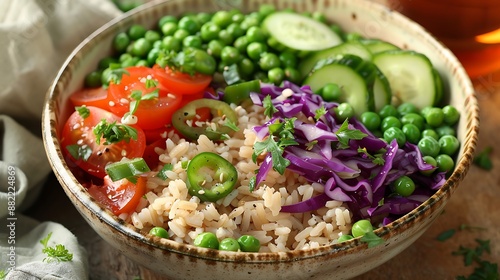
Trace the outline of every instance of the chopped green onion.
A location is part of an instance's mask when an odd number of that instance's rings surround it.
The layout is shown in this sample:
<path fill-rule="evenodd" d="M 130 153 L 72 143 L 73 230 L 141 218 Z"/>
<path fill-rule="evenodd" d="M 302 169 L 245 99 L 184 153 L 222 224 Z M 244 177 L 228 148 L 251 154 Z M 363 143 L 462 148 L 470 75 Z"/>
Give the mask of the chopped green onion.
<path fill-rule="evenodd" d="M 127 159 L 117 162 L 112 163 L 106 166 L 105 169 L 106 172 L 109 176 L 112 181 L 117 181 L 125 178 L 131 181 L 135 181 L 135 176 L 137 176 L 150 171 L 149 167 L 143 158 L 136 158 L 132 159 Z"/>

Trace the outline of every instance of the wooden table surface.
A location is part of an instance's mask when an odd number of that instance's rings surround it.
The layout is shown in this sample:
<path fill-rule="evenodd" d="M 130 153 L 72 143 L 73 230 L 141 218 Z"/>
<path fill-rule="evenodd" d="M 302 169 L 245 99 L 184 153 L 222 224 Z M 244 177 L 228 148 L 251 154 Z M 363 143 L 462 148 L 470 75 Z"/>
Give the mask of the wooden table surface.
<path fill-rule="evenodd" d="M 476 166 L 471 167 L 466 177 L 447 205 L 444 212 L 421 238 L 400 254 L 377 269 L 359 276 L 355 280 L 402 279 L 454 279 L 460 275 L 470 275 L 474 267 L 464 266 L 463 258 L 452 254 L 461 246 L 476 247 L 475 239 L 491 239 L 491 253 L 484 258 L 500 264 L 500 149 L 497 145 L 500 141 L 500 71 L 477 78 L 473 81 L 476 89 L 480 106 L 480 132 L 478 152 L 489 146 L 494 148 L 492 156 L 494 169 L 490 171 L 483 170 Z M 79 214 L 64 193 L 54 176 L 51 176 L 44 188 L 42 195 L 33 207 L 27 211 L 29 215 L 41 221 L 54 221 L 62 224 L 76 235 L 89 254 L 90 279 L 141 279 L 154 280 L 163 279 L 151 271 L 129 260 L 117 250 L 109 245 L 95 233 Z M 462 225 L 468 225 L 484 229 L 460 230 L 451 238 L 441 243 L 435 238 L 443 231 L 458 228 Z"/>

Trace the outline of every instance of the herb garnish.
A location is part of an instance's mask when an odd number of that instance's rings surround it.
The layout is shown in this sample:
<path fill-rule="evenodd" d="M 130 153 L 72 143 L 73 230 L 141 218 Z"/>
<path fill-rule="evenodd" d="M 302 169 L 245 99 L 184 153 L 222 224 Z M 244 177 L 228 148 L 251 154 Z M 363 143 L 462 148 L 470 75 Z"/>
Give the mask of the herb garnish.
<path fill-rule="evenodd" d="M 73 145 L 70 145 L 66 146 L 66 148 L 73 158 L 78 159 L 76 160 L 82 159 L 83 161 L 87 161 L 91 155 L 92 154 L 92 150 L 89 146 L 85 145 L 81 145 L 83 146 L 76 144 Z"/>
<path fill-rule="evenodd" d="M 340 128 L 337 130 L 336 134 L 337 136 L 339 141 L 338 146 L 339 149 L 345 149 L 349 148 L 349 142 L 351 139 L 354 140 L 360 140 L 367 136 L 368 135 L 364 133 L 359 130 L 355 129 L 349 129 L 348 126 L 348 119 L 346 119 L 342 124 Z"/>
<path fill-rule="evenodd" d="M 83 106 L 79 106 L 75 107 L 75 111 L 79 113 L 78 114 L 84 119 L 87 118 L 90 114 L 90 110 L 84 105 Z"/>
<path fill-rule="evenodd" d="M 110 68 L 109 81 L 114 83 L 115 84 L 120 84 L 121 82 L 123 74 L 130 75 L 128 71 L 122 68 L 120 64 L 110 64 Z"/>
<path fill-rule="evenodd" d="M 195 51 L 188 49 L 186 49 L 178 53 L 174 51 L 164 51 L 160 52 L 156 62 L 159 65 L 163 68 L 167 67 L 174 71 L 178 71 L 192 75 L 196 74 L 196 68 Z"/>
<path fill-rule="evenodd" d="M 69 252 L 64 245 L 60 244 L 58 244 L 54 247 L 49 247 L 48 244 L 49 239 L 51 238 L 52 232 L 51 232 L 47 235 L 48 236 L 39 241 L 43 246 L 42 252 L 46 254 L 48 256 L 42 260 L 45 262 L 49 262 L 48 263 L 55 261 L 59 262 L 63 261 L 72 261 L 73 257 L 73 254 L 69 253 Z"/>
<path fill-rule="evenodd" d="M 264 115 L 270 118 L 278 111 L 272 103 L 271 97 L 272 96 L 268 95 L 263 99 L 263 107 L 265 108 Z"/>
<path fill-rule="evenodd" d="M 491 147 L 486 147 L 484 150 L 477 154 L 474 158 L 474 164 L 483 169 L 487 170 L 491 170 L 493 167 L 493 165 L 490 156 L 493 151 L 493 148 Z"/>
<path fill-rule="evenodd" d="M 372 155 L 368 152 L 366 148 L 358 148 L 358 153 L 361 153 L 365 155 L 370 159 L 371 159 L 374 164 L 380 165 L 384 165 L 385 161 L 383 157 L 386 151 L 384 148 L 381 153 L 378 153 L 374 155 Z"/>
<path fill-rule="evenodd" d="M 317 120 L 318 120 L 327 113 L 327 111 L 325 107 L 323 106 L 315 110 L 315 117 L 313 117 Z"/>
<path fill-rule="evenodd" d="M 493 263 L 482 259 L 481 257 L 484 252 L 490 253 L 490 240 L 475 239 L 478 245 L 474 248 L 460 246 L 458 250 L 453 252 L 452 255 L 463 256 L 464 260 L 464 265 L 469 266 L 475 263 L 477 264 L 474 271 L 471 275 L 467 277 L 463 276 L 459 276 L 456 278 L 457 280 L 478 279 L 492 280 L 499 279 L 500 275 L 498 269 L 498 264 Z"/>
<path fill-rule="evenodd" d="M 361 237 L 360 241 L 367 243 L 367 244 L 369 248 L 377 246 L 384 243 L 384 239 L 380 237 L 372 231 L 368 232 L 367 232 Z"/>
<path fill-rule="evenodd" d="M 173 169 L 173 165 L 171 164 L 165 164 L 162 169 L 158 172 L 157 177 L 158 177 L 163 180 L 169 179 L 168 178 L 167 174 L 166 176 L 166 171 L 172 171 Z"/>
<path fill-rule="evenodd" d="M 123 124 L 116 124 L 116 121 L 112 123 L 108 123 L 106 119 L 103 119 L 94 127 L 93 132 L 96 137 L 96 143 L 100 145 L 101 138 L 105 139 L 104 145 L 111 145 L 109 144 L 125 141 L 128 143 L 130 139 L 137 140 L 138 135 L 136 129 L 130 126 Z"/>

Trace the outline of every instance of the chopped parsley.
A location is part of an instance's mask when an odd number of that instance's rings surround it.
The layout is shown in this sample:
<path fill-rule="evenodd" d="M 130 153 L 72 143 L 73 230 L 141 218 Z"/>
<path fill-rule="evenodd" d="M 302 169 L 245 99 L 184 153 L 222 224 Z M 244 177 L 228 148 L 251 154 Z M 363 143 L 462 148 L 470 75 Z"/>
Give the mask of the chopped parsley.
<path fill-rule="evenodd" d="M 268 95 L 263 99 L 263 107 L 265 108 L 264 115 L 270 118 L 274 115 L 274 113 L 278 111 L 272 103 L 271 97 L 272 96 Z"/>
<path fill-rule="evenodd" d="M 323 107 L 325 106 L 321 107 L 315 110 L 315 117 L 313 117 L 317 120 L 318 120 L 327 113 L 327 111 L 325 107 Z"/>
<path fill-rule="evenodd" d="M 43 246 L 42 252 L 48 256 L 42 260 L 48 263 L 55 261 L 59 262 L 72 261 L 73 257 L 73 254 L 69 253 L 69 252 L 64 245 L 60 244 L 58 244 L 53 247 L 49 247 L 48 244 L 50 237 L 51 239 L 52 232 L 51 232 L 47 235 L 48 236 L 39 241 Z"/>
<path fill-rule="evenodd" d="M 143 95 L 143 92 L 140 90 L 133 90 L 130 95 L 130 98 L 133 99 L 130 103 L 130 110 L 123 116 L 124 118 L 128 116 L 129 115 L 134 115 L 137 110 L 141 101 L 147 100 L 151 100 L 159 97 L 159 89 L 157 89 L 149 93 Z M 147 81 L 151 81 L 151 79 L 147 79 L 146 82 L 147 84 Z"/>
<path fill-rule="evenodd" d="M 172 171 L 173 169 L 173 165 L 171 164 L 165 164 L 162 169 L 158 172 L 157 177 L 158 177 L 163 180 L 167 180 L 168 178 L 167 174 L 166 176 L 166 171 Z"/>
<path fill-rule="evenodd" d="M 224 125 L 234 131 L 239 131 L 239 127 L 237 126 L 235 122 L 232 121 L 228 118 L 226 118 Z"/>
<path fill-rule="evenodd" d="M 474 157 L 474 164 L 481 168 L 485 170 L 490 170 L 493 168 L 493 164 L 491 160 L 490 156 L 493 151 L 493 148 L 491 147 L 487 147 L 479 153 Z"/>
<path fill-rule="evenodd" d="M 79 113 L 78 114 L 84 119 L 87 118 L 90 114 L 90 110 L 84 105 L 83 106 L 79 106 L 75 107 L 75 111 Z"/>
<path fill-rule="evenodd" d="M 81 145 L 73 144 L 75 145 L 70 145 L 66 146 L 66 148 L 73 158 L 78 159 L 76 160 L 82 159 L 83 161 L 87 161 L 91 155 L 92 154 L 92 150 L 89 146 L 85 145 L 79 146 Z"/>
<path fill-rule="evenodd" d="M 192 75 L 196 74 L 196 66 L 195 51 L 188 49 L 181 52 L 169 51 L 164 51 L 160 52 L 156 62 L 159 65 L 163 68 L 167 67 L 174 71 L 178 71 Z"/>
<path fill-rule="evenodd" d="M 349 129 L 348 126 L 348 119 L 346 119 L 342 124 L 340 128 L 337 130 L 336 134 L 337 136 L 339 141 L 338 146 L 339 149 L 345 149 L 349 148 L 349 142 L 351 139 L 354 140 L 360 140 L 367 136 L 368 135 L 364 133 L 359 130 L 355 129 Z"/>
<path fill-rule="evenodd" d="M 366 148 L 358 148 L 358 153 L 359 153 L 366 155 L 369 159 L 371 159 L 374 164 L 380 165 L 384 165 L 385 161 L 383 157 L 386 151 L 384 150 L 380 153 L 374 154 L 376 155 L 371 155 L 367 150 Z"/>
<path fill-rule="evenodd" d="M 360 240 L 363 242 L 367 243 L 369 248 L 374 247 L 380 245 L 384 243 L 384 239 L 375 234 L 373 231 L 369 231 L 371 232 L 366 232 L 361 238 Z"/>
<path fill-rule="evenodd" d="M 112 123 L 108 123 L 106 119 L 103 119 L 94 127 L 93 132 L 96 137 L 96 143 L 100 145 L 101 138 L 105 139 L 104 145 L 108 145 L 119 142 L 124 141 L 128 142 L 132 139 L 137 140 L 138 135 L 136 129 L 130 126 L 123 124 L 116 124 L 116 121 Z"/>
<path fill-rule="evenodd" d="M 110 68 L 109 81 L 114 83 L 115 84 L 120 84 L 122 79 L 123 74 L 130 75 L 128 71 L 120 67 L 122 66 L 118 64 L 116 65 L 118 66 L 110 65 Z"/>

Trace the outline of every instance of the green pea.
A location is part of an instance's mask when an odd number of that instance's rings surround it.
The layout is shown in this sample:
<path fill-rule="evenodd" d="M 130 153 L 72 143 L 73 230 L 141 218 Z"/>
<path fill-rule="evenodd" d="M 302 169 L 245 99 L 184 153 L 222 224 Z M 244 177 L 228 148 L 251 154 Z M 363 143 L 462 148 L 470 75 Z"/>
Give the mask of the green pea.
<path fill-rule="evenodd" d="M 178 21 L 176 17 L 171 15 L 168 15 L 161 17 L 158 23 L 158 27 L 161 28 L 165 25 L 164 24 L 171 22 L 176 23 Z"/>
<path fill-rule="evenodd" d="M 407 197 L 414 193 L 415 188 L 415 184 L 411 178 L 407 176 L 402 176 L 400 177 L 394 181 L 393 186 L 395 193 L 404 197 Z"/>
<path fill-rule="evenodd" d="M 401 103 L 397 108 L 397 109 L 399 116 L 403 116 L 409 113 L 418 113 L 418 110 L 414 104 L 410 103 Z"/>
<path fill-rule="evenodd" d="M 146 29 L 144 26 L 137 24 L 135 24 L 131 26 L 128 31 L 128 35 L 131 40 L 136 40 L 140 38 L 144 37 L 145 34 L 147 30 Z"/>
<path fill-rule="evenodd" d="M 149 65 L 151 66 L 155 64 L 157 59 L 159 56 L 160 50 L 158 48 L 155 48 L 151 49 L 147 56 L 147 60 L 148 64 Z"/>
<path fill-rule="evenodd" d="M 102 85 L 109 85 L 109 83 L 111 79 L 112 70 L 111 68 L 107 68 L 103 70 L 101 77 L 101 81 Z"/>
<path fill-rule="evenodd" d="M 259 10 L 258 12 L 264 17 L 266 17 L 272 13 L 274 13 L 276 11 L 276 7 L 275 9 L 274 5 L 268 4 L 262 4 L 261 6 L 260 4 Z"/>
<path fill-rule="evenodd" d="M 435 129 L 439 137 L 441 137 L 445 135 L 451 135 L 456 136 L 456 132 L 455 129 L 447 125 L 443 125 L 443 126 L 438 127 Z"/>
<path fill-rule="evenodd" d="M 282 52 L 286 50 L 288 48 L 284 45 L 274 37 L 268 37 L 267 40 L 267 45 L 273 49 L 279 52 Z M 295 55 L 294 56 L 295 58 Z"/>
<path fill-rule="evenodd" d="M 390 116 L 396 117 L 398 116 L 398 112 L 396 108 L 392 105 L 388 104 L 386 105 L 385 105 L 380 109 L 379 114 L 381 118 L 382 119 L 383 119 Z"/>
<path fill-rule="evenodd" d="M 268 73 L 261 71 L 256 71 L 254 74 L 254 78 L 252 79 L 259 80 L 264 83 L 267 83 L 269 81 L 268 77 Z"/>
<path fill-rule="evenodd" d="M 121 53 L 126 51 L 127 48 L 130 43 L 130 39 L 126 32 L 121 32 L 116 35 L 113 40 L 113 47 L 116 51 Z"/>
<path fill-rule="evenodd" d="M 202 25 L 210 21 L 212 17 L 213 16 L 209 13 L 205 12 L 201 12 L 195 15 L 195 19 L 198 23 Z"/>
<path fill-rule="evenodd" d="M 237 38 L 242 36 L 246 33 L 245 32 L 240 26 L 238 23 L 233 22 L 226 28 L 227 32 L 234 38 Z"/>
<path fill-rule="evenodd" d="M 203 40 L 207 42 L 216 39 L 218 39 L 219 33 L 221 30 L 221 28 L 217 25 L 211 21 L 206 23 L 201 26 L 200 35 Z"/>
<path fill-rule="evenodd" d="M 246 51 L 249 58 L 255 61 L 259 60 L 261 55 L 267 52 L 267 45 L 264 44 L 259 42 L 252 42 L 248 44 L 247 49 Z"/>
<path fill-rule="evenodd" d="M 429 156 L 425 156 L 422 158 L 424 162 L 431 165 L 435 167 L 437 167 L 437 162 L 434 158 L 434 157 Z M 434 173 L 435 169 L 430 169 L 432 170 L 427 170 L 421 171 L 419 172 L 427 176 L 429 176 Z"/>
<path fill-rule="evenodd" d="M 213 75 L 216 69 L 217 65 L 215 58 L 210 55 L 205 51 L 200 49 L 190 49 L 193 51 L 195 63 L 195 71 L 206 75 Z"/>
<path fill-rule="evenodd" d="M 199 36 L 189 35 L 183 39 L 182 44 L 185 47 L 198 48 L 199 50 L 202 46 L 202 41 L 200 37 Z"/>
<path fill-rule="evenodd" d="M 245 17 L 242 13 L 238 11 L 239 12 L 236 12 L 232 13 L 231 19 L 233 23 L 238 23 L 238 24 L 242 22 L 245 18 Z"/>
<path fill-rule="evenodd" d="M 217 40 L 212 40 L 208 43 L 207 48 L 207 53 L 217 58 L 220 58 L 221 52 L 224 46 L 225 46 L 221 41 Z"/>
<path fill-rule="evenodd" d="M 162 41 L 161 39 L 156 41 L 154 41 L 152 46 L 154 47 L 152 48 L 160 49 L 162 45 Z"/>
<path fill-rule="evenodd" d="M 169 235 L 167 230 L 162 227 L 153 227 L 149 232 L 149 234 L 162 238 L 169 238 Z"/>
<path fill-rule="evenodd" d="M 144 36 L 144 38 L 152 43 L 161 39 L 161 38 L 160 34 L 156 31 L 152 30 L 147 30 Z"/>
<path fill-rule="evenodd" d="M 284 70 L 285 76 L 285 80 L 291 81 L 292 83 L 297 84 L 301 82 L 302 78 L 302 77 L 300 73 L 296 68 L 290 67 L 286 67 Z"/>
<path fill-rule="evenodd" d="M 145 57 L 152 47 L 152 43 L 144 38 L 140 38 L 133 43 L 132 54 L 133 55 L 139 57 Z"/>
<path fill-rule="evenodd" d="M 203 232 L 196 236 L 193 243 L 196 246 L 205 248 L 218 249 L 219 247 L 219 242 L 215 234 L 211 232 Z"/>
<path fill-rule="evenodd" d="M 413 144 L 417 144 L 421 137 L 420 129 L 415 125 L 410 123 L 406 123 L 408 124 L 404 124 L 401 130 L 405 134 L 406 138 L 407 141 Z"/>
<path fill-rule="evenodd" d="M 282 67 L 296 67 L 297 65 L 297 58 L 292 52 L 288 51 L 287 51 L 279 54 L 279 59 L 281 63 Z"/>
<path fill-rule="evenodd" d="M 240 246 L 241 251 L 246 252 L 258 252 L 260 249 L 260 242 L 256 237 L 249 235 L 243 235 L 237 239 L 238 242 Z"/>
<path fill-rule="evenodd" d="M 249 77 L 254 73 L 255 69 L 255 65 L 250 59 L 245 57 L 238 63 L 238 69 L 240 74 L 245 77 Z"/>
<path fill-rule="evenodd" d="M 346 41 L 360 41 L 358 40 L 363 39 L 363 36 L 361 34 L 354 32 L 350 32 L 346 34 L 345 35 Z"/>
<path fill-rule="evenodd" d="M 285 78 L 285 74 L 284 70 L 278 67 L 274 68 L 273 68 L 268 71 L 268 78 L 269 82 L 274 83 L 272 84 L 278 85 L 282 83 Z"/>
<path fill-rule="evenodd" d="M 370 221 L 366 219 L 362 219 L 357 221 L 353 224 L 351 229 L 352 235 L 354 238 L 363 236 L 365 234 L 369 232 L 373 232 L 373 227 Z"/>
<path fill-rule="evenodd" d="M 101 76 L 102 76 L 102 72 L 99 70 L 91 72 L 85 76 L 85 80 L 84 81 L 85 87 L 93 88 L 94 87 L 98 87 L 102 85 Z"/>
<path fill-rule="evenodd" d="M 173 37 L 179 39 L 181 41 L 186 37 L 190 35 L 190 34 L 187 30 L 183 29 L 179 29 L 174 32 Z"/>
<path fill-rule="evenodd" d="M 167 36 L 163 38 L 162 43 L 162 48 L 169 51 L 173 51 L 178 52 L 181 50 L 182 46 L 182 41 L 177 38 L 173 36 Z"/>
<path fill-rule="evenodd" d="M 231 238 L 227 237 L 229 238 L 224 238 L 224 239 L 220 241 L 218 249 L 224 251 L 232 251 L 236 252 L 240 250 L 240 246 L 237 240 L 233 238 Z"/>
<path fill-rule="evenodd" d="M 393 140 L 396 139 L 397 142 L 399 146 L 400 147 L 404 146 L 404 145 L 406 142 L 406 137 L 402 130 L 400 128 L 396 127 L 389 127 L 384 131 L 383 136 L 384 140 L 389 143 Z"/>
<path fill-rule="evenodd" d="M 440 147 L 440 153 L 445 154 L 452 156 L 457 152 L 460 145 L 459 141 L 455 136 L 451 135 L 444 135 L 438 140 Z"/>
<path fill-rule="evenodd" d="M 241 56 L 239 52 L 235 47 L 229 46 L 224 46 L 221 51 L 221 59 L 225 64 L 230 65 L 239 62 L 239 61 L 241 58 Z"/>
<path fill-rule="evenodd" d="M 132 55 L 128 53 L 123 53 L 125 54 L 120 55 L 119 60 L 120 63 L 124 63 L 122 62 L 132 59 L 133 56 Z"/>
<path fill-rule="evenodd" d="M 138 60 L 135 64 L 135 66 L 142 66 L 149 67 L 148 61 L 144 59 L 140 59 L 142 60 Z"/>
<path fill-rule="evenodd" d="M 233 43 L 234 39 L 234 37 L 225 29 L 224 29 L 220 31 L 218 35 L 219 40 L 223 42 L 223 43 L 227 45 L 231 45 Z"/>
<path fill-rule="evenodd" d="M 222 28 L 226 28 L 228 25 L 232 23 L 232 15 L 227 11 L 218 11 L 213 15 L 211 20 L 220 27 Z"/>
<path fill-rule="evenodd" d="M 240 27 L 245 31 L 249 29 L 250 27 L 254 26 L 258 26 L 260 25 L 260 21 L 259 18 L 255 17 L 246 16 L 240 24 Z"/>
<path fill-rule="evenodd" d="M 337 117 L 340 121 L 343 121 L 354 116 L 354 110 L 350 104 L 348 103 L 340 103 L 334 110 L 334 111 Z"/>
<path fill-rule="evenodd" d="M 447 172 L 447 173 L 453 170 L 455 164 L 454 161 L 449 155 L 445 154 L 441 154 L 436 157 L 437 167 L 438 167 L 437 171 L 440 172 Z"/>
<path fill-rule="evenodd" d="M 270 53 L 266 53 L 262 54 L 259 60 L 259 65 L 262 70 L 267 71 L 274 68 L 280 67 L 280 63 L 281 65 L 279 58 L 276 54 L 272 53 L 268 52 Z"/>
<path fill-rule="evenodd" d="M 407 113 L 401 117 L 401 121 L 403 125 L 406 124 L 414 124 L 420 130 L 422 130 L 424 127 L 425 121 L 423 117 L 420 114 L 411 112 L 412 113 Z"/>
<path fill-rule="evenodd" d="M 244 36 L 238 38 L 233 42 L 233 46 L 238 49 L 239 52 L 243 54 L 247 52 L 247 47 L 249 44 L 248 39 Z"/>
<path fill-rule="evenodd" d="M 441 108 L 433 107 L 428 110 L 425 116 L 424 116 L 427 123 L 428 124 L 433 127 L 438 127 L 442 125 L 444 119 L 444 115 L 442 110 Z"/>
<path fill-rule="evenodd" d="M 378 130 L 381 124 L 381 120 L 379 115 L 378 114 L 374 112 L 366 111 L 361 114 L 360 119 L 363 124 L 368 130 L 373 131 Z M 324 93 L 324 87 L 323 89 L 323 95 Z"/>
<path fill-rule="evenodd" d="M 337 240 L 337 244 L 338 243 L 344 242 L 350 240 L 354 238 L 352 235 L 346 234 L 341 235 Z"/>
<path fill-rule="evenodd" d="M 246 32 L 246 36 L 249 42 L 259 42 L 263 43 L 266 42 L 267 37 L 263 30 L 260 27 L 256 26 L 252 26 L 251 28 L 250 26 Z"/>
<path fill-rule="evenodd" d="M 392 116 L 388 116 L 388 117 L 383 118 L 381 122 L 381 131 L 383 132 L 389 128 L 392 127 L 401 128 L 402 126 L 401 121 L 396 117 Z"/>
<path fill-rule="evenodd" d="M 166 22 L 161 28 L 162 34 L 165 36 L 171 36 L 178 30 L 178 26 L 176 22 Z"/>
<path fill-rule="evenodd" d="M 178 23 L 178 28 L 184 30 L 185 30 L 191 35 L 193 35 L 200 30 L 200 26 L 198 22 L 193 17 L 189 16 L 185 16 L 181 18 L 180 19 Z"/>
<path fill-rule="evenodd" d="M 132 66 L 134 66 L 139 62 L 140 58 L 138 57 L 133 57 L 129 59 L 124 61 L 121 63 L 121 67 L 124 68 Z"/>
<path fill-rule="evenodd" d="M 459 112 L 454 106 L 448 105 L 446 107 L 445 105 L 442 109 L 444 116 L 444 123 L 451 126 L 455 125 L 458 121 L 460 117 L 460 113 Z"/>
<path fill-rule="evenodd" d="M 111 57 L 105 57 L 100 60 L 98 64 L 98 69 L 101 70 L 107 69 L 112 64 L 117 63 L 120 61 L 115 58 Z M 130 57 L 130 54 L 126 54 L 129 55 Z"/>
<path fill-rule="evenodd" d="M 319 93 L 325 101 L 339 101 L 342 93 L 342 91 L 339 85 L 334 83 L 328 83 L 321 89 L 320 89 Z"/>
<path fill-rule="evenodd" d="M 419 140 L 418 144 L 417 145 L 423 156 L 430 156 L 435 157 L 439 154 L 440 148 L 440 146 L 437 140 L 431 137 L 426 136 Z"/>
<path fill-rule="evenodd" d="M 433 129 L 424 129 L 421 134 L 422 137 L 426 137 L 426 136 L 434 138 L 435 140 L 439 140 L 440 137 L 439 136 L 437 132 Z"/>

